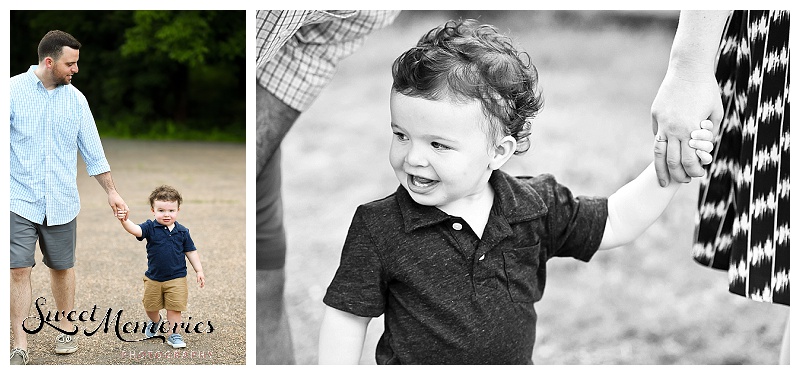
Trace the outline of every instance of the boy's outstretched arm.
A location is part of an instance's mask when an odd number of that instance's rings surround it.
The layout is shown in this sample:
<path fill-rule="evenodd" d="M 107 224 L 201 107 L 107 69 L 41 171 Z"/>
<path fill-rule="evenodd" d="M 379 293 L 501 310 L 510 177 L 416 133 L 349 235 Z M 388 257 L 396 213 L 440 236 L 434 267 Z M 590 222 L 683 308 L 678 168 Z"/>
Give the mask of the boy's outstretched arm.
<path fill-rule="evenodd" d="M 646 169 L 635 179 L 622 187 L 608 198 L 608 215 L 604 232 L 599 248 L 601 250 L 614 248 L 628 243 L 634 240 L 650 226 L 663 212 L 682 184 L 668 179 L 668 185 L 662 188 L 659 184 L 654 165 L 650 163 Z"/>
<path fill-rule="evenodd" d="M 360 360 L 367 328 L 371 318 L 358 316 L 327 306 L 325 312 L 320 331 L 318 364 L 343 364 L 358 365 Z"/>
<path fill-rule="evenodd" d="M 668 185 L 664 187 L 659 186 L 656 167 L 651 163 L 637 178 L 625 185 L 608 198 L 608 216 L 603 237 L 600 244 L 599 249 L 609 249 L 626 244 L 634 240 L 646 230 L 664 211 L 674 195 L 682 184 L 669 179 Z M 691 132 L 691 139 L 688 145 L 694 149 L 702 164 L 708 164 L 712 162 L 713 138 L 713 125 L 711 121 L 705 120 L 700 123 L 701 129 Z M 656 157 L 664 155 L 667 151 L 667 141 L 657 141 L 653 144 Z"/>
<path fill-rule="evenodd" d="M 125 230 L 131 234 L 137 237 L 142 237 L 142 230 L 140 226 L 132 222 L 131 220 L 127 219 L 128 214 L 127 211 L 118 211 L 117 217 Z"/>
<path fill-rule="evenodd" d="M 205 278 L 202 266 L 199 255 L 196 251 L 190 251 L 185 253 L 186 256 L 196 273 L 197 282 L 200 284 L 200 288 L 204 288 L 205 282 Z"/>

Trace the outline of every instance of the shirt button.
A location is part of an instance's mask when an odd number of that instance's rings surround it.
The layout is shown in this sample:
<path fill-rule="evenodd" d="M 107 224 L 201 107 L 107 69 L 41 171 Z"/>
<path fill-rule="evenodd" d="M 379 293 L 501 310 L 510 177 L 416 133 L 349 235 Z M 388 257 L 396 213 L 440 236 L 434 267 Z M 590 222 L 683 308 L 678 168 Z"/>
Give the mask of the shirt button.
<path fill-rule="evenodd" d="M 454 222 L 452 226 L 454 230 L 461 230 L 463 227 L 461 223 L 456 222 L 455 224 Z"/>

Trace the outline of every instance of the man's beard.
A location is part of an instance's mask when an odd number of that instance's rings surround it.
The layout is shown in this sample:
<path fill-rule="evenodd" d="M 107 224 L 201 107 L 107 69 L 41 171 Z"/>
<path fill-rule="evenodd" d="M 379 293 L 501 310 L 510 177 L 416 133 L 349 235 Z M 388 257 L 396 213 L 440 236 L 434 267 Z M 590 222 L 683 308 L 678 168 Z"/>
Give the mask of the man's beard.
<path fill-rule="evenodd" d="M 51 76 L 52 79 L 57 86 L 64 85 L 68 85 L 72 82 L 71 81 L 66 78 L 70 75 L 66 75 L 59 77 L 58 78 L 54 72 Z"/>

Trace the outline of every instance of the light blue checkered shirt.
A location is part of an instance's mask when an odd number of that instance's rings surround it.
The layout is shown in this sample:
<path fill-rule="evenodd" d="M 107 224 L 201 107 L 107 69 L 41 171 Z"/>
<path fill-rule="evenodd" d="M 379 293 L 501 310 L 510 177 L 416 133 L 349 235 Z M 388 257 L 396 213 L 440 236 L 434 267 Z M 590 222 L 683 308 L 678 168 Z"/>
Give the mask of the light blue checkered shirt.
<path fill-rule="evenodd" d="M 10 211 L 40 225 L 47 217 L 47 225 L 59 225 L 69 223 L 79 214 L 80 202 L 76 181 L 77 171 L 77 152 L 79 151 L 86 164 L 88 174 L 92 176 L 110 171 L 92 114 L 85 96 L 72 85 L 61 85 L 49 92 L 33 71 L 38 67 L 34 65 L 25 73 L 12 77 L 10 81 Z"/>

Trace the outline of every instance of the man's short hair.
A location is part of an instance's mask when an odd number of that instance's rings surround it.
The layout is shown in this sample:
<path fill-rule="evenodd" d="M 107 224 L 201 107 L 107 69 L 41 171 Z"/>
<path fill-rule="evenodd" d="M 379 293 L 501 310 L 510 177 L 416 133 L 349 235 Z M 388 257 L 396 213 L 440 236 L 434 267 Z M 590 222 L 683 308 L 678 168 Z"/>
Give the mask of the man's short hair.
<path fill-rule="evenodd" d="M 81 44 L 78 40 L 68 33 L 58 30 L 51 30 L 41 40 L 38 46 L 38 54 L 39 62 L 43 61 L 48 56 L 57 61 L 61 56 L 63 51 L 63 47 L 69 47 L 76 50 L 80 50 Z"/>

